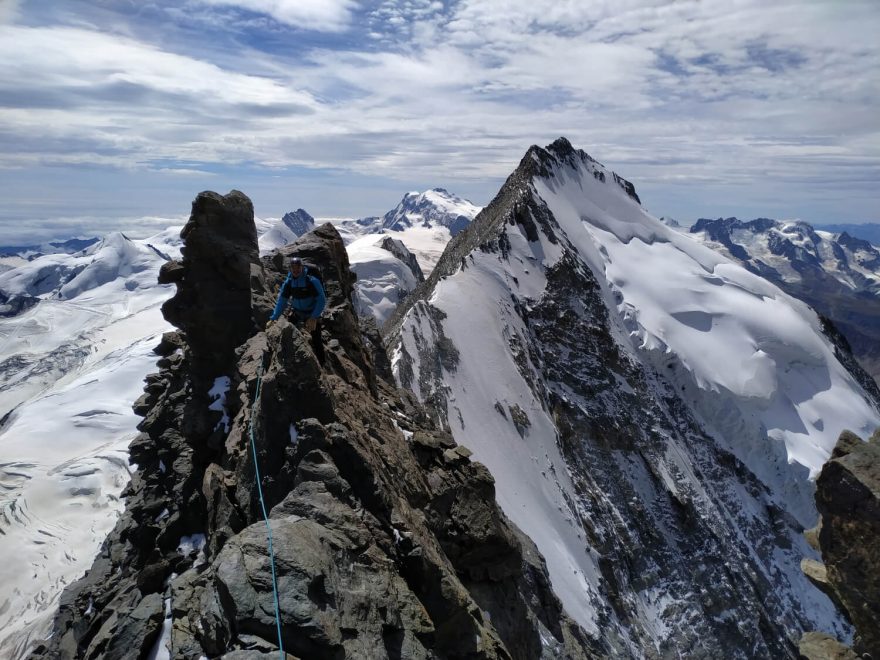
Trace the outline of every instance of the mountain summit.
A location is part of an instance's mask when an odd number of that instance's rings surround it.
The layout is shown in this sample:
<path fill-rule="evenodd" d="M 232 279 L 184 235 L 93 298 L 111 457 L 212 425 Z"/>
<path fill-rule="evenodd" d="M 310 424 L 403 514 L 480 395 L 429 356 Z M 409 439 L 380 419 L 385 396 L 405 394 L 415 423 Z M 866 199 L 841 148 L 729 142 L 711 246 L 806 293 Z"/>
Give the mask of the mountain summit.
<path fill-rule="evenodd" d="M 395 374 L 403 385 L 411 388 L 456 439 L 467 437 L 476 457 L 492 471 L 502 510 L 535 541 L 546 558 L 553 586 L 569 613 L 614 657 L 797 657 L 796 642 L 805 630 L 820 630 L 846 638 L 850 628 L 834 604 L 807 581 L 800 569 L 801 558 L 817 556 L 800 535 L 817 517 L 809 475 L 818 473 L 844 427 L 869 435 L 880 423 L 877 404 L 837 356 L 846 353 L 807 305 L 646 213 L 632 184 L 562 138 L 546 148 L 531 147 L 494 200 L 450 244 L 430 276 L 386 324 Z"/>
<path fill-rule="evenodd" d="M 401 231 L 413 226 L 432 227 L 447 227 L 453 237 L 468 225 L 480 209 L 464 199 L 450 193 L 442 188 L 435 188 L 422 193 L 416 192 L 407 193 L 398 205 L 383 216 L 381 225 L 383 229 Z"/>

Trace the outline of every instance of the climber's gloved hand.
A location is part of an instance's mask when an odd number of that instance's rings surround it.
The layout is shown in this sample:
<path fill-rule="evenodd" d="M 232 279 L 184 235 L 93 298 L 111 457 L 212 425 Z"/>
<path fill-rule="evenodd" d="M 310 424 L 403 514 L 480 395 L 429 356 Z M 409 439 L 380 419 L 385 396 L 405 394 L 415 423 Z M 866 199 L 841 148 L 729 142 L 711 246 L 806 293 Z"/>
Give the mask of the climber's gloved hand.
<path fill-rule="evenodd" d="M 267 332 L 276 322 L 277 321 L 273 319 L 269 319 L 266 324 L 265 329 Z"/>
<path fill-rule="evenodd" d="M 305 322 L 305 327 L 308 332 L 312 332 L 316 329 L 317 325 L 317 318 L 308 318 Z"/>

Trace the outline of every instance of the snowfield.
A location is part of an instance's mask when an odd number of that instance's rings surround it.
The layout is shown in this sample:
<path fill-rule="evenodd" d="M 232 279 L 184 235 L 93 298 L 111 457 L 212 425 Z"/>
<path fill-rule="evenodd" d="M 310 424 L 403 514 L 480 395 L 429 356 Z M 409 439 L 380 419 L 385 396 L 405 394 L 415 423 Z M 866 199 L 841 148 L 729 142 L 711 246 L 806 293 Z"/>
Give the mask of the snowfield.
<path fill-rule="evenodd" d="M 860 387 L 834 356 L 834 348 L 822 333 L 818 317 L 808 306 L 782 292 L 779 288 L 649 215 L 636 202 L 582 170 L 563 170 L 554 185 L 536 179 L 535 189 L 597 274 L 602 274 L 631 340 L 639 350 L 649 354 L 657 367 L 664 365 L 673 354 L 697 385 L 693 400 L 706 398 L 703 393 L 714 393 L 739 407 L 743 419 L 753 421 L 752 434 L 763 426 L 770 438 L 783 444 L 788 462 L 803 465 L 814 478 L 833 449 L 840 431 L 848 428 L 867 438 L 880 423 L 879 413 L 868 404 Z M 744 447 L 737 442 L 729 447 L 755 471 L 761 472 L 768 444 L 762 440 L 760 446 Z"/>
<path fill-rule="evenodd" d="M 22 657 L 32 642 L 47 634 L 62 589 L 88 568 L 123 506 L 118 496 L 130 478 L 127 447 L 136 434 L 138 419 L 130 408 L 143 391 L 143 378 L 155 369 L 156 356 L 151 350 L 170 326 L 162 317 L 159 307 L 173 292 L 173 287 L 157 285 L 158 270 L 166 259 L 179 256 L 179 228 L 172 228 L 148 239 L 132 240 L 117 232 L 79 253 L 44 255 L 0 275 L 0 289 L 9 294 L 34 296 L 40 301 L 18 315 L 0 319 L 0 540 L 0 657 Z"/>
<path fill-rule="evenodd" d="M 381 247 L 381 243 L 389 236 L 385 234 L 370 234 L 353 241 L 346 246 L 351 269 L 358 277 L 355 288 L 355 310 L 359 315 L 372 314 L 380 326 L 384 323 L 407 293 L 413 290 L 418 283 L 416 277 L 407 265 L 389 251 Z"/>

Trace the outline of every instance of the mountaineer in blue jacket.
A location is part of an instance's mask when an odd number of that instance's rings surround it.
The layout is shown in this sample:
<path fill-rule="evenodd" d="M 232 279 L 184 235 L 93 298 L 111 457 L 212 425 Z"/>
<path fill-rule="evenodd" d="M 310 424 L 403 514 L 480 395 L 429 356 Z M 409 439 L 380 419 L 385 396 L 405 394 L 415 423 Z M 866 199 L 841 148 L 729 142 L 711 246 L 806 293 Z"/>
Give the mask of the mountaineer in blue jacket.
<path fill-rule="evenodd" d="M 289 260 L 289 273 L 281 287 L 277 301 L 269 322 L 275 321 L 286 311 L 289 305 L 290 310 L 288 315 L 292 323 L 304 326 L 307 331 L 311 333 L 312 347 L 319 362 L 323 365 L 325 356 L 321 335 L 320 316 L 326 304 L 326 296 L 320 279 L 310 274 L 300 258 L 294 257 Z"/>

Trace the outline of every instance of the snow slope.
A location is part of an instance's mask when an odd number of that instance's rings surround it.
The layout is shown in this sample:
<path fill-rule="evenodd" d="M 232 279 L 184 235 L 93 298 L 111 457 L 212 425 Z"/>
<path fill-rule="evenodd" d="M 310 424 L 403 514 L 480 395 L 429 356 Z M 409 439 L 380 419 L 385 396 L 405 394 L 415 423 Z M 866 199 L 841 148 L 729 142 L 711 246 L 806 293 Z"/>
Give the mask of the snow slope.
<path fill-rule="evenodd" d="M 0 530 L 0 557 L 0 657 L 20 657 L 31 642 L 46 633 L 63 587 L 80 576 L 90 564 L 120 510 L 119 494 L 129 479 L 127 449 L 139 421 L 130 408 L 143 389 L 143 377 L 155 369 L 156 356 L 150 351 L 169 326 L 158 309 L 174 288 L 157 284 L 158 269 L 167 258 L 179 257 L 179 228 L 172 228 L 146 240 L 131 240 L 121 234 L 112 234 L 80 253 L 45 255 L 1 275 L 0 289 L 9 294 L 33 296 L 37 303 L 15 316 L 0 319 Z"/>
<path fill-rule="evenodd" d="M 398 304 L 407 294 L 415 288 L 419 281 L 409 266 L 390 251 L 381 245 L 391 237 L 384 234 L 371 234 L 355 240 L 346 246 L 351 269 L 358 277 L 355 287 L 355 309 L 359 315 L 372 314 L 380 327 L 387 320 Z M 407 249 L 401 245 L 402 251 Z"/>
<path fill-rule="evenodd" d="M 46 255 L 0 275 L 0 290 L 8 297 L 28 297 L 36 305 L 14 316 L 0 320 L 0 414 L 5 414 L 85 361 L 90 354 L 100 355 L 119 346 L 116 342 L 155 334 L 164 323 L 143 324 L 131 318 L 143 310 L 156 309 L 169 295 L 170 287 L 157 285 L 156 279 L 159 267 L 170 257 L 179 253 L 179 229 L 173 228 L 147 239 L 133 241 L 117 232 L 79 253 Z"/>
<path fill-rule="evenodd" d="M 841 430 L 849 428 L 868 437 L 880 421 L 877 412 L 866 402 L 862 390 L 834 356 L 834 348 L 825 336 L 814 312 L 767 281 L 652 218 L 640 206 L 582 170 L 563 170 L 557 182 L 535 181 L 535 189 L 576 246 L 595 272 L 603 273 L 610 293 L 620 299 L 616 306 L 632 340 L 660 366 L 667 360 L 664 354 L 675 354 L 701 392 L 720 393 L 739 407 L 744 418 L 752 418 L 766 429 L 769 438 L 784 443 L 789 461 L 805 466 L 814 477 L 830 454 Z M 765 447 L 749 447 L 758 453 L 752 469 L 760 469 Z"/>
<path fill-rule="evenodd" d="M 831 321 L 846 338 L 860 364 L 876 382 L 880 384 L 880 252 L 868 242 L 843 233 L 837 234 L 815 230 L 806 223 L 762 218 L 746 222 L 731 218 L 713 220 L 701 219 L 691 229 L 691 235 L 755 273 L 775 283 L 792 296 L 802 300 Z"/>
<path fill-rule="evenodd" d="M 809 475 L 817 473 L 844 427 L 868 436 L 880 423 L 880 415 L 851 375 L 839 364 L 814 312 L 769 283 L 644 212 L 630 184 L 561 140 L 544 151 L 534 147 L 475 226 L 450 244 L 421 301 L 414 301 L 391 339 L 397 344 L 392 363 L 401 385 L 412 388 L 494 474 L 498 500 L 508 516 L 532 538 L 546 558 L 553 585 L 569 613 L 616 656 L 751 657 L 784 652 L 785 641 L 808 627 L 847 636 L 846 622 L 800 572 L 799 559 L 813 554 L 799 533 L 816 522 Z"/>

